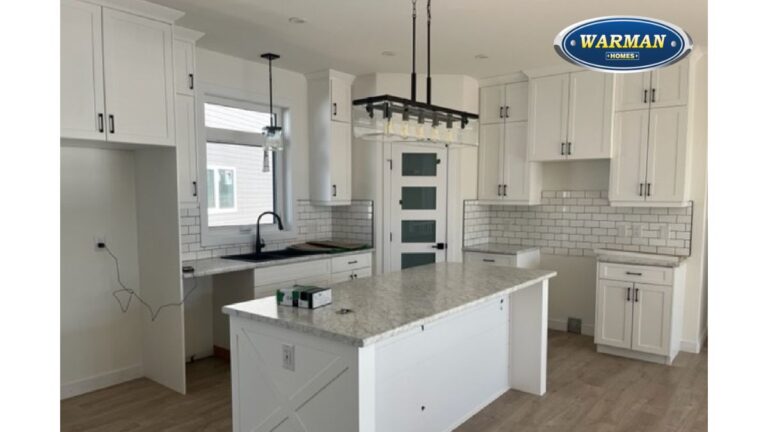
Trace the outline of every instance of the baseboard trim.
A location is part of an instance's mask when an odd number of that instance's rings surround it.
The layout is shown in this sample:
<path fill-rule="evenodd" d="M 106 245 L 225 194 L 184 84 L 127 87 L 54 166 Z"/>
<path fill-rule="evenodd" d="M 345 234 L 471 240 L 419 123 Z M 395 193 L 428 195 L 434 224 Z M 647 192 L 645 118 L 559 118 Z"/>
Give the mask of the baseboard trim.
<path fill-rule="evenodd" d="M 67 383 L 61 385 L 60 398 L 62 400 L 129 381 L 143 377 L 143 368 L 141 364 L 101 374 L 87 378 Z"/>
<path fill-rule="evenodd" d="M 689 340 L 681 340 L 679 350 L 690 353 L 699 354 L 706 340 L 707 336 L 707 329 L 706 329 L 700 333 L 698 340 L 693 341 Z"/>
<path fill-rule="evenodd" d="M 563 319 L 559 319 L 550 318 L 548 321 L 548 327 L 550 330 L 563 331 L 567 331 L 567 320 Z M 582 324 L 582 335 L 594 336 L 594 324 Z"/>
<path fill-rule="evenodd" d="M 671 365 L 675 358 L 665 356 L 652 354 L 631 350 L 598 344 L 596 346 L 597 352 L 607 354 L 629 358 L 637 360 L 646 361 L 660 364 Z"/>

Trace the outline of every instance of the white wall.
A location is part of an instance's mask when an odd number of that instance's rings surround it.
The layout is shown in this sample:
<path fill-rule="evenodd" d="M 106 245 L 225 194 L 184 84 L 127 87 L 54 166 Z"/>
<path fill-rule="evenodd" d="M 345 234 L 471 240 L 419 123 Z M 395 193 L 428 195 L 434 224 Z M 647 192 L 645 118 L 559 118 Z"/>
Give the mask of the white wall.
<path fill-rule="evenodd" d="M 68 396 L 137 377 L 142 376 L 141 313 L 135 304 L 123 315 L 111 293 L 120 287 L 116 281 L 114 263 L 104 251 L 95 251 L 94 236 L 104 236 L 110 248 L 119 257 L 122 280 L 130 287 L 138 288 L 139 281 L 135 186 L 134 154 L 130 151 L 61 147 L 61 296 L 61 352 L 60 357 L 62 397 Z"/>

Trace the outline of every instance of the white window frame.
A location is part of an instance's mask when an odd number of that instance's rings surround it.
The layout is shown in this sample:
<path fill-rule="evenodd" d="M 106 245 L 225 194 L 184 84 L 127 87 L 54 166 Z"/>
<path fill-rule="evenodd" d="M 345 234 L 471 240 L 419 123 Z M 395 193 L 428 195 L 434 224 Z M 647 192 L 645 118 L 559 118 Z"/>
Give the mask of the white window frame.
<path fill-rule="evenodd" d="M 233 175 L 234 191 L 234 197 L 233 195 L 234 205 L 230 208 L 221 208 L 219 195 L 218 180 L 215 180 L 215 184 L 213 188 L 216 202 L 214 208 L 206 208 L 206 210 L 215 214 L 224 214 L 237 212 L 238 207 L 237 190 L 236 184 L 237 178 L 237 171 L 235 167 L 213 165 L 208 165 L 206 170 L 214 170 L 214 179 L 219 179 L 216 175 L 218 170 L 225 170 L 232 171 Z M 206 171 L 206 183 L 208 177 Z M 207 199 L 207 187 L 206 189 L 206 201 Z"/>
<path fill-rule="evenodd" d="M 210 103 L 265 112 L 269 111 L 269 95 L 254 94 L 246 91 L 236 91 L 228 87 L 223 87 L 201 82 L 198 86 L 199 103 L 197 108 L 198 126 L 198 177 L 200 181 L 200 190 L 207 191 L 207 142 L 233 143 L 247 145 L 264 146 L 265 138 L 259 134 L 205 127 L 204 103 Z M 260 232 L 262 237 L 268 240 L 289 240 L 297 238 L 293 201 L 288 183 L 290 178 L 290 105 L 278 99 L 274 108 L 278 124 L 283 126 L 284 151 L 272 153 L 274 158 L 272 162 L 276 172 L 274 184 L 275 211 L 280 215 L 284 226 L 284 231 L 278 230 L 276 223 L 261 225 Z M 199 195 L 201 244 L 206 247 L 249 243 L 255 242 L 256 221 L 251 225 L 212 227 L 208 226 L 207 192 Z"/>

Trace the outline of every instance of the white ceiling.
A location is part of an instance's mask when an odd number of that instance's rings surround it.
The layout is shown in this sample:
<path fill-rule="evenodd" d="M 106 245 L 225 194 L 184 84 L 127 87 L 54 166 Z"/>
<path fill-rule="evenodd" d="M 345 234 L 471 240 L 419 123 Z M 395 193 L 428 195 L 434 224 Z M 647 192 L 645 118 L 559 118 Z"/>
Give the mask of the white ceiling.
<path fill-rule="evenodd" d="M 373 72 L 410 72 L 411 53 L 411 0 L 149 0 L 187 13 L 178 24 L 207 33 L 198 46 L 239 57 L 260 61 L 259 55 L 264 52 L 276 52 L 282 56 L 275 66 L 304 73 L 331 68 L 358 75 Z M 480 78 L 504 74 L 528 68 L 556 65 L 562 61 L 555 53 L 552 45 L 556 34 L 570 24 L 593 17 L 612 15 L 638 15 L 662 19 L 682 27 L 691 35 L 695 45 L 707 45 L 707 0 L 434 0 L 432 6 L 432 74 L 464 74 Z M 417 69 L 425 71 L 426 0 L 418 0 Z M 290 24 L 288 19 L 295 16 L 307 19 L 305 24 Z M 394 51 L 395 57 L 382 56 L 382 51 Z M 488 55 L 487 60 L 474 59 L 477 54 Z"/>

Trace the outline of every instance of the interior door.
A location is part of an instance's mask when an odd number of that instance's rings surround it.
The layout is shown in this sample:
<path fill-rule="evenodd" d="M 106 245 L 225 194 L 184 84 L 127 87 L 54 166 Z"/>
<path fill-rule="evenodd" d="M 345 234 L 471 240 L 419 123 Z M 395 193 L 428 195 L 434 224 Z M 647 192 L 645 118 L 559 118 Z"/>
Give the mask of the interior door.
<path fill-rule="evenodd" d="M 654 354 L 665 355 L 669 354 L 672 306 L 672 287 L 637 283 L 634 286 L 635 290 L 633 294 L 634 306 L 632 349 Z"/>
<path fill-rule="evenodd" d="M 615 95 L 615 111 L 621 111 L 648 108 L 651 100 L 651 72 L 644 72 L 642 73 L 624 73 L 616 74 L 615 81 L 616 90 Z"/>
<path fill-rule="evenodd" d="M 104 65 L 106 96 L 106 105 L 108 110 L 107 139 L 112 141 L 173 146 L 173 66 L 171 25 L 110 9 L 104 8 L 103 13 L 104 57 Z"/>
<path fill-rule="evenodd" d="M 529 84 L 529 142 L 529 161 L 552 161 L 565 159 L 565 145 L 567 138 L 567 126 L 569 87 L 569 74 L 557 75 L 532 79 Z"/>
<path fill-rule="evenodd" d="M 570 74 L 569 118 L 567 146 L 568 159 L 588 159 L 611 158 L 611 136 L 613 81 L 613 75 L 600 72 L 584 71 Z"/>
<path fill-rule="evenodd" d="M 61 57 L 60 69 L 62 86 L 60 92 L 60 132 L 62 138 L 92 139 L 105 140 L 104 86 L 102 51 L 102 30 L 101 7 L 88 3 L 66 0 L 61 2 L 61 37 L 60 41 Z"/>
<path fill-rule="evenodd" d="M 447 150 L 443 147 L 433 147 L 402 144 L 392 144 L 391 200 L 390 207 L 390 228 L 391 236 L 389 265 L 385 266 L 389 272 L 416 266 L 446 261 L 447 179 Z"/>
<path fill-rule="evenodd" d="M 527 162 L 526 154 L 527 152 L 527 122 L 523 121 L 517 122 L 507 122 L 505 131 L 503 159 L 504 163 L 504 183 L 503 194 L 505 200 L 515 200 L 528 201 L 530 198 L 529 190 L 530 186 L 529 181 L 529 172 L 531 164 Z"/>
<path fill-rule="evenodd" d="M 646 201 L 663 202 L 681 202 L 685 195 L 685 169 L 687 145 L 686 141 L 687 125 L 687 109 L 682 107 L 650 109 L 650 120 L 648 146 L 648 158 L 646 194 Z"/>
<path fill-rule="evenodd" d="M 503 182 L 504 148 L 504 123 L 491 124 L 481 125 L 480 134 L 480 140 L 478 161 L 479 165 L 478 174 L 478 198 L 484 200 L 499 200 L 502 198 L 501 193 L 501 186 Z"/>
<path fill-rule="evenodd" d="M 629 349 L 632 345 L 633 307 L 633 283 L 599 279 L 596 296 L 596 314 L 595 343 Z"/>
<path fill-rule="evenodd" d="M 614 135 L 614 155 L 611 160 L 609 197 L 611 201 L 641 202 L 645 200 L 644 194 L 641 189 L 646 177 L 647 154 L 648 148 L 648 127 L 649 111 L 645 109 L 631 111 L 615 112 L 613 135 Z"/>
<path fill-rule="evenodd" d="M 497 86 L 484 87 L 480 89 L 480 123 L 482 124 L 503 123 L 505 118 L 504 105 L 504 94 L 505 90 L 503 85 L 495 85 Z"/>

